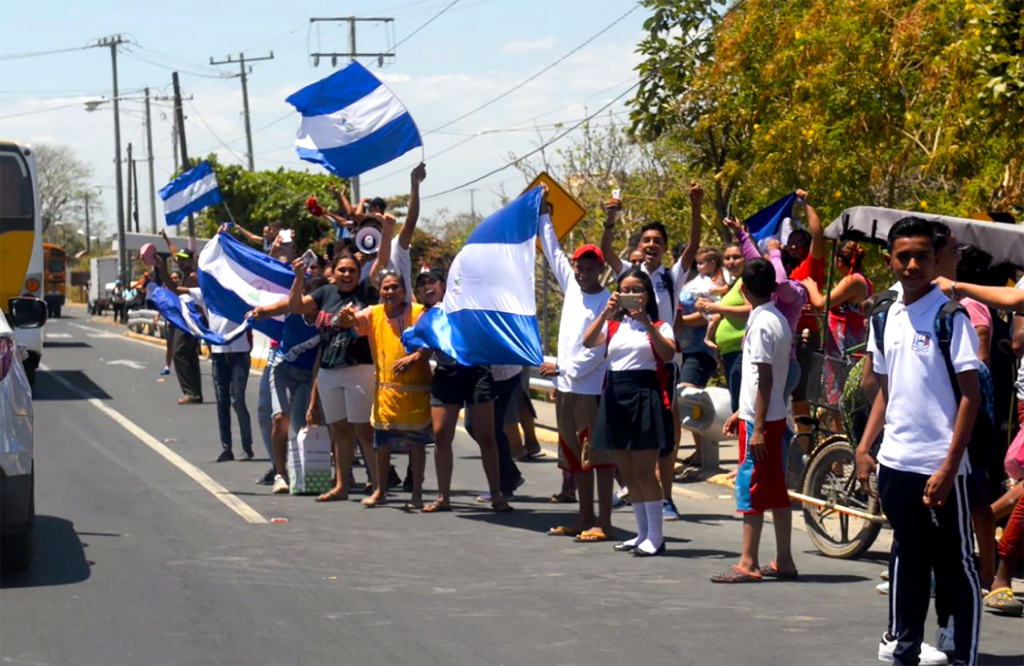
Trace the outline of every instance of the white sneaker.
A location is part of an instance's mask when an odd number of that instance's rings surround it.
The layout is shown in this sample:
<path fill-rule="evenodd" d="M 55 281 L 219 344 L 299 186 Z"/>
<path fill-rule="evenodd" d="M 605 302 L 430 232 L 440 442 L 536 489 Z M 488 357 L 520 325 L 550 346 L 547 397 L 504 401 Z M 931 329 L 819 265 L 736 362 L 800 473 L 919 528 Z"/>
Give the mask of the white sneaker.
<path fill-rule="evenodd" d="M 272 494 L 289 494 L 289 485 L 288 483 L 281 474 L 276 474 L 274 480 L 272 490 Z"/>
<path fill-rule="evenodd" d="M 919 664 L 922 666 L 944 666 L 949 663 L 946 654 L 923 642 L 921 647 Z M 887 636 L 883 634 L 879 644 L 878 653 L 878 659 L 883 662 L 890 663 L 894 663 L 894 652 L 897 642 L 895 639 L 887 640 Z"/>
<path fill-rule="evenodd" d="M 936 649 L 944 653 L 951 653 L 955 651 L 954 634 L 954 622 L 951 616 L 947 627 L 938 627 L 936 635 Z"/>

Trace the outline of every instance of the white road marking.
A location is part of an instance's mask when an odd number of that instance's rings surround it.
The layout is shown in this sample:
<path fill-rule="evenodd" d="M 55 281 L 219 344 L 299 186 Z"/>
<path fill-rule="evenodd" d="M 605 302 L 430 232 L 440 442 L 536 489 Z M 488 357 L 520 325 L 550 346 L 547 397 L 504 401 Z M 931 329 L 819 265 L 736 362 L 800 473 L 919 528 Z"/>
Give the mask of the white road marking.
<path fill-rule="evenodd" d="M 63 333 L 46 333 L 44 338 L 51 339 L 63 339 L 72 338 L 71 334 Z"/>
<path fill-rule="evenodd" d="M 204 472 L 160 442 L 125 416 L 108 406 L 98 399 L 92 398 L 61 376 L 51 373 L 50 377 L 68 389 L 86 399 L 88 403 L 106 415 L 187 475 L 249 523 L 260 524 L 268 523 L 267 519 Z M 42 364 L 39 367 L 45 372 L 52 369 Z"/>
<path fill-rule="evenodd" d="M 135 361 L 130 360 L 118 359 L 119 360 L 107 361 L 106 364 L 109 365 L 121 365 L 137 370 L 145 369 L 145 364 Z"/>

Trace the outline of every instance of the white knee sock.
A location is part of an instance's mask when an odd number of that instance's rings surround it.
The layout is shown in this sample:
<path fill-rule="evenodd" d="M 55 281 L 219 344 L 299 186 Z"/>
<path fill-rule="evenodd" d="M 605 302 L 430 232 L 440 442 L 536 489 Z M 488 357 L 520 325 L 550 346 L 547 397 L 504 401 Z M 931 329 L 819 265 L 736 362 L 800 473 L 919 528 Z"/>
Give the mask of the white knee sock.
<path fill-rule="evenodd" d="M 663 504 L 661 501 L 643 502 L 646 515 L 647 531 L 646 539 L 638 546 L 639 549 L 650 553 L 657 551 L 663 545 Z"/>
<path fill-rule="evenodd" d="M 648 531 L 648 515 L 645 509 L 646 503 L 632 503 L 633 512 L 637 522 L 637 537 L 623 542 L 627 545 L 632 546 L 637 546 L 646 540 Z"/>

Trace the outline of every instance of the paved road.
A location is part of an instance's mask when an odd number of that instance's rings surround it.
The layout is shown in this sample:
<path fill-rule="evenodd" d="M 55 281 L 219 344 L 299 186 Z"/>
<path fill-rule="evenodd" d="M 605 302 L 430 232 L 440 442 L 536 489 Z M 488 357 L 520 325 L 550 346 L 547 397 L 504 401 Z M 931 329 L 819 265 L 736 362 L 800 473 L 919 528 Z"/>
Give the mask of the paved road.
<path fill-rule="evenodd" d="M 3 576 L 0 594 L 0 657 L 5 664 L 625 664 L 872 664 L 886 617 L 886 598 L 873 591 L 885 554 L 850 563 L 818 557 L 802 532 L 795 535 L 803 581 L 720 588 L 706 579 L 736 558 L 741 529 L 719 487 L 703 486 L 678 501 L 686 519 L 666 526 L 669 548 L 667 557 L 641 560 L 614 553 L 607 544 L 585 545 L 544 535 L 549 526 L 571 520 L 566 509 L 545 502 L 561 478 L 551 461 L 526 465 L 527 482 L 513 514 L 496 516 L 472 500 L 485 487 L 472 441 L 458 437 L 455 485 L 460 492 L 455 513 L 440 515 L 407 515 L 396 508 L 364 509 L 356 502 L 320 505 L 305 497 L 273 496 L 252 482 L 266 462 L 211 464 L 218 451 L 214 405 L 178 407 L 176 380 L 157 381 L 163 350 L 119 336 L 117 328 L 79 316 L 50 322 L 36 399 L 37 547 L 33 571 L 25 577 Z M 1007 664 L 1024 662 L 1020 621 L 986 616 L 983 625 L 983 663 Z M 288 518 L 287 524 L 251 523 L 146 443 L 164 444 L 262 518 Z M 629 511 L 615 513 L 616 524 L 627 528 L 633 520 Z M 253 375 L 249 391 L 254 421 L 257 381 Z M 205 388 L 212 398 L 208 364 L 203 364 Z"/>

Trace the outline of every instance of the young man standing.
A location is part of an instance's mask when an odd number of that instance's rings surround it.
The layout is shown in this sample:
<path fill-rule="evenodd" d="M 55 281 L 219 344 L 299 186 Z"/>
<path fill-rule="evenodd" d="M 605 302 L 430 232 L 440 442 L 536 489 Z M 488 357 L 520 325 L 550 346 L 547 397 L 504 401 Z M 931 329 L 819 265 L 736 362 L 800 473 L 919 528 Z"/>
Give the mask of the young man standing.
<path fill-rule="evenodd" d="M 173 329 L 173 364 L 183 395 L 178 401 L 178 405 L 198 404 L 203 402 L 201 374 L 199 363 L 199 342 L 195 337 L 183 331 Z M 193 252 L 188 249 L 178 250 L 167 236 L 164 230 L 159 233 L 164 238 L 170 253 L 175 258 L 182 275 L 180 287 L 188 289 L 198 287 L 198 281 L 193 269 Z M 157 267 L 162 281 L 166 284 L 172 284 L 161 261 L 157 261 Z"/>
<path fill-rule="evenodd" d="M 872 317 L 868 346 L 879 387 L 865 431 L 857 451 L 857 475 L 867 490 L 876 464 L 869 451 L 878 434 L 885 428 L 877 465 L 879 494 L 894 534 L 890 564 L 892 625 L 896 635 L 883 635 L 878 658 L 900 664 L 919 664 L 933 571 L 938 585 L 950 593 L 954 622 L 954 664 L 976 664 L 982 590 L 974 557 L 967 484 L 968 461 L 964 455 L 981 401 L 978 371 L 977 338 L 967 316 L 953 316 L 947 360 L 956 376 L 954 385 L 936 329 L 939 310 L 949 301 L 932 282 L 937 273 L 936 238 L 933 224 L 912 216 L 898 221 L 889 232 L 890 267 L 902 286 L 902 295 L 885 314 Z"/>
<path fill-rule="evenodd" d="M 605 361 L 603 349 L 586 349 L 582 343 L 583 334 L 604 310 L 611 294 L 601 286 L 600 277 L 605 262 L 601 250 L 593 245 L 582 245 L 575 251 L 571 263 L 560 247 L 548 210 L 543 210 L 540 218 L 542 247 L 550 267 L 565 295 L 559 329 L 557 364 L 545 363 L 539 368 L 541 376 L 554 379 L 557 426 L 559 434 L 558 467 L 572 472 L 579 495 L 578 525 L 574 527 L 554 527 L 547 533 L 557 536 L 573 536 L 580 542 L 606 541 L 611 535 L 612 498 L 614 479 L 614 459 L 610 451 L 594 451 L 590 441 L 604 380 Z M 594 471 L 597 475 L 598 516 L 595 522 L 594 507 Z"/>
<path fill-rule="evenodd" d="M 693 181 L 690 191 L 692 214 L 690 232 L 688 243 L 676 264 L 669 268 L 663 266 L 663 259 L 669 247 L 668 231 L 660 222 L 650 222 L 641 227 L 641 235 L 637 249 L 642 255 L 642 270 L 649 275 L 654 287 L 660 320 L 671 325 L 675 321 L 676 309 L 679 294 L 688 276 L 700 244 L 702 220 L 701 209 L 704 193 L 700 185 Z M 663 512 L 665 520 L 679 520 L 679 515 L 672 499 L 672 491 L 675 463 L 681 434 L 675 388 L 678 380 L 678 363 L 680 358 L 678 353 L 675 361 L 667 365 L 670 375 L 674 436 L 673 449 L 663 451 L 659 461 L 658 470 L 663 492 Z M 606 206 L 607 216 L 601 242 L 601 251 L 606 261 L 617 277 L 631 267 L 624 264 L 614 250 L 613 242 L 616 219 L 623 206 L 619 199 L 611 199 Z M 700 446 L 699 436 L 695 434 L 695 445 Z"/>
<path fill-rule="evenodd" d="M 785 387 L 789 364 L 792 335 L 790 325 L 770 299 L 777 286 L 774 266 L 766 260 L 758 258 L 747 263 L 742 274 L 742 291 L 752 308 L 748 321 L 742 349 L 742 368 L 739 411 L 725 424 L 726 435 L 739 430 L 740 457 L 735 489 L 737 511 L 743 515 L 743 541 L 740 561 L 730 569 L 711 578 L 716 583 L 757 582 L 767 576 L 785 580 L 796 579 L 797 571 L 791 552 L 792 511 L 785 480 L 786 444 L 786 406 Z M 777 547 L 777 557 L 764 567 L 759 564 L 759 544 L 766 510 L 772 510 Z"/>

